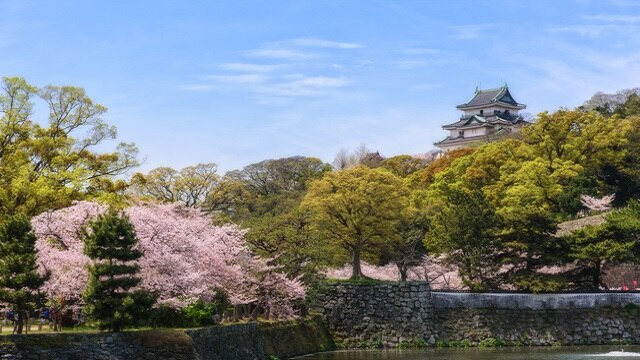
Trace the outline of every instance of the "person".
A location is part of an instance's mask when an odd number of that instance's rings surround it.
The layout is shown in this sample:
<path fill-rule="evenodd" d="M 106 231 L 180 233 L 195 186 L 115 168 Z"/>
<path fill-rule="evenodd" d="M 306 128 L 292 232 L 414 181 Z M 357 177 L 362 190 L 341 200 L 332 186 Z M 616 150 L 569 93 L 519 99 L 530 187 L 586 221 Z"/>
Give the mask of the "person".
<path fill-rule="evenodd" d="M 6 313 L 6 319 L 12 322 L 15 322 L 15 318 L 14 314 L 12 310 L 8 310 Z"/>
<path fill-rule="evenodd" d="M 50 312 L 48 308 L 44 308 L 42 312 L 40 317 L 41 321 L 41 323 L 49 322 L 51 321 Z"/>

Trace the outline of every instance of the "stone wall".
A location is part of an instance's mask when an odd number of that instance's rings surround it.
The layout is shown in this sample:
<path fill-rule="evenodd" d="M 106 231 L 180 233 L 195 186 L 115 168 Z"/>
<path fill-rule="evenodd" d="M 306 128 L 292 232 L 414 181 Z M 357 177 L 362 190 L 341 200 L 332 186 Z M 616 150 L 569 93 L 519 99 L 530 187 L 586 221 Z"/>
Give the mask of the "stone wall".
<path fill-rule="evenodd" d="M 167 359 L 183 360 L 195 359 L 196 355 L 191 344 L 191 340 L 184 332 L 168 330 L 150 331 L 112 334 L 108 333 L 82 334 L 45 334 L 11 335 L 0 338 L 0 359 L 19 359 L 32 360 L 58 359 L 62 360 L 83 359 Z"/>
<path fill-rule="evenodd" d="M 430 344 L 435 344 L 436 338 L 436 333 L 433 308 L 430 296 L 429 285 L 425 282 L 408 282 L 404 283 L 389 283 L 364 285 L 345 283 L 328 284 L 318 293 L 318 300 L 314 306 L 315 310 L 323 315 L 328 328 L 335 340 L 345 347 L 353 347 L 368 343 L 384 344 L 386 346 L 397 346 L 400 342 L 409 341 L 415 338 L 425 339 Z"/>
<path fill-rule="evenodd" d="M 436 316 L 438 345 L 475 346 L 485 339 L 498 339 L 503 345 L 585 345 L 608 344 L 640 344 L 640 317 L 636 308 L 612 307 L 536 310 L 530 309 L 437 309 Z"/>
<path fill-rule="evenodd" d="M 400 283 L 366 284 L 335 283 L 326 285 L 320 292 L 315 309 L 323 315 L 330 331 L 338 343 L 343 347 L 376 346 L 473 346 L 494 339 L 499 343 L 508 345 L 599 344 L 640 343 L 640 315 L 638 311 L 639 294 L 478 294 L 430 292 L 427 283 Z"/>
<path fill-rule="evenodd" d="M 583 293 L 561 294 L 524 294 L 502 293 L 466 293 L 434 292 L 430 295 L 435 308 L 488 308 L 511 309 L 557 309 L 590 308 L 609 306 L 624 306 L 628 304 L 640 304 L 640 293 Z"/>
<path fill-rule="evenodd" d="M 58 359 L 62 360 L 83 359 L 139 359 L 210 360 L 262 360 L 275 356 L 281 359 L 285 359 L 291 356 L 334 349 L 334 345 L 323 323 L 319 317 L 294 321 L 242 324 L 185 330 L 177 330 L 171 329 L 120 333 L 64 334 L 43 334 L 15 335 L 0 337 L 0 359 L 7 360 L 19 359 L 30 360 Z"/>

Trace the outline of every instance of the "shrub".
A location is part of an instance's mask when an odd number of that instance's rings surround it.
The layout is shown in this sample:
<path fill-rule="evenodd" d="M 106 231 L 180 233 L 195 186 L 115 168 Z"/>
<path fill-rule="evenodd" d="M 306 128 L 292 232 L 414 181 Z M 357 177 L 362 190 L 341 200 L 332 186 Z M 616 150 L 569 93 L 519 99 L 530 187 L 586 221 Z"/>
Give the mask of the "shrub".
<path fill-rule="evenodd" d="M 504 341 L 503 340 L 490 337 L 482 340 L 478 343 L 478 347 L 483 348 L 485 348 L 502 347 L 506 345 Z"/>

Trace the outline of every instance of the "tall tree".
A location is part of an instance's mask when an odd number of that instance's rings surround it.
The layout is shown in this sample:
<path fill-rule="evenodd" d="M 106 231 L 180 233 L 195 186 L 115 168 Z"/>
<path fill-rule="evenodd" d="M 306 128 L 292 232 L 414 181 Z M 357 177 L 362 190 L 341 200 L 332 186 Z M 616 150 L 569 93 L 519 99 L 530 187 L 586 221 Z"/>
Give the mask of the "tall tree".
<path fill-rule="evenodd" d="M 310 210 L 314 215 L 315 220 L 322 230 L 329 247 L 346 253 L 352 260 L 352 278 L 359 279 L 363 277 L 360 263 L 362 259 L 378 260 L 381 250 L 391 242 L 401 241 L 397 228 L 400 212 L 407 206 L 408 190 L 401 179 L 387 172 L 361 166 L 339 171 L 327 173 L 322 179 L 312 182 L 301 206 L 304 209 Z"/>
<path fill-rule="evenodd" d="M 640 202 L 632 200 L 627 208 L 615 210 L 606 215 L 604 224 L 596 226 L 589 226 L 573 232 L 567 239 L 570 246 L 570 255 L 576 262 L 576 269 L 572 272 L 573 278 L 576 283 L 576 287 L 596 289 L 606 287 L 603 280 L 605 264 L 628 263 L 638 264 L 640 253 Z"/>
<path fill-rule="evenodd" d="M 458 267 L 460 277 L 465 285 L 471 289 L 478 291 L 497 288 L 499 284 L 498 271 L 501 265 L 501 254 L 499 233 L 500 229 L 500 220 L 492 206 L 479 191 L 470 192 L 459 190 L 451 190 L 447 195 L 447 205 L 431 220 L 431 227 L 425 239 L 425 247 L 433 256 L 443 256 L 446 265 L 454 265 Z"/>
<path fill-rule="evenodd" d="M 96 146 L 116 137 L 116 129 L 102 121 L 107 108 L 93 102 L 81 88 L 66 86 L 61 87 L 47 86 L 40 90 L 18 77 L 5 77 L 0 84 L 0 215 L 23 213 L 31 216 L 49 209 L 67 206 L 71 201 L 85 198 L 89 188 L 98 180 L 105 180 L 124 173 L 138 164 L 136 160 L 137 148 L 132 144 L 120 143 L 115 152 L 101 153 L 95 151 Z M 32 121 L 34 103 L 38 96 L 48 107 L 48 120 Z"/>
<path fill-rule="evenodd" d="M 317 280 L 315 276 L 319 268 L 327 262 L 327 254 L 320 246 L 319 230 L 312 220 L 310 212 L 297 209 L 282 214 L 261 216 L 248 222 L 249 231 L 246 236 L 247 244 L 259 255 L 282 267 L 283 271 L 293 278 L 301 276 L 305 283 L 309 284 Z"/>
<path fill-rule="evenodd" d="M 17 316 L 14 331 L 21 335 L 29 312 L 44 304 L 44 294 L 39 290 L 48 278 L 48 274 L 43 275 L 38 272 L 37 258 L 38 253 L 35 248 L 36 237 L 33 233 L 28 218 L 21 216 L 9 217 L 0 224 L 0 302 L 8 304 Z"/>
<path fill-rule="evenodd" d="M 424 168 L 429 164 L 430 160 L 428 159 L 415 157 L 408 155 L 398 155 L 385 159 L 379 166 L 392 172 L 393 174 L 402 178 L 405 178 L 414 173 Z"/>
<path fill-rule="evenodd" d="M 134 249 L 138 242 L 133 225 L 122 215 L 118 215 L 114 210 L 104 215 L 99 216 L 97 220 L 92 223 L 84 238 L 84 253 L 94 261 L 88 266 L 89 274 L 89 279 L 84 295 L 85 306 L 84 311 L 91 317 L 98 321 L 100 328 L 116 332 L 121 331 L 123 327 L 138 323 L 155 302 L 155 297 L 144 291 L 140 290 L 132 291 L 140 282 L 138 275 L 139 268 L 136 262 L 142 255 L 141 251 Z"/>
<path fill-rule="evenodd" d="M 162 202 L 183 202 L 186 206 L 191 207 L 201 206 L 207 198 L 216 188 L 219 184 L 220 178 L 217 174 L 217 165 L 214 163 L 192 165 L 177 171 L 169 167 L 161 167 L 153 169 L 148 174 L 136 173 L 132 178 L 132 189 L 135 195 L 142 197 Z"/>
<path fill-rule="evenodd" d="M 330 165 L 323 163 L 320 159 L 309 157 L 295 156 L 286 158 L 266 160 L 246 166 L 242 169 L 228 172 L 221 180 L 220 185 L 211 192 L 203 206 L 206 210 L 215 214 L 220 218 L 228 218 L 235 222 L 240 223 L 266 216 L 273 216 L 291 211 L 298 206 L 310 182 L 321 177 L 325 173 L 331 170 Z"/>
<path fill-rule="evenodd" d="M 381 251 L 382 255 L 382 262 L 395 264 L 400 275 L 400 281 L 406 281 L 410 268 L 421 264 L 426 253 L 424 245 L 424 239 L 429 228 L 429 220 L 426 214 L 413 207 L 406 207 L 399 215 L 399 220 L 396 226 L 399 237 L 399 241 L 391 243 Z"/>

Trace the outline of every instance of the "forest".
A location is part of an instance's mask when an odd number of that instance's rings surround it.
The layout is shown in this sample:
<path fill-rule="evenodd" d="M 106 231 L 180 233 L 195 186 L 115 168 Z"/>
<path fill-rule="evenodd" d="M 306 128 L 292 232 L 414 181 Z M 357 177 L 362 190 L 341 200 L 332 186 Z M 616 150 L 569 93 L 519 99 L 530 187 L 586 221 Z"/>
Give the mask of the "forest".
<path fill-rule="evenodd" d="M 420 279 L 432 281 L 433 286 L 480 291 L 513 290 L 531 292 L 599 290 L 636 287 L 635 266 L 640 260 L 640 89 L 623 90 L 615 94 L 597 93 L 578 108 L 563 108 L 538 114 L 520 133 L 443 154 L 399 155 L 386 157 L 362 145 L 353 151 L 341 150 L 330 165 L 315 157 L 296 156 L 265 160 L 220 175 L 214 162 L 177 169 L 162 167 L 139 173 L 138 149 L 132 143 L 121 143 L 111 152 L 103 152 L 106 142 L 116 139 L 116 129 L 102 120 L 107 108 L 94 102 L 80 87 L 63 86 L 36 87 L 17 77 L 4 77 L 0 95 L 0 302 L 18 315 L 16 332 L 29 314 L 45 307 L 62 326 L 65 313 L 83 314 L 102 328 L 115 331 L 142 323 L 160 326 L 194 326 L 243 318 L 287 318 L 303 314 L 315 288 L 341 270 L 353 281 L 369 281 L 382 273 L 393 273 L 397 280 Z M 47 104 L 48 118 L 33 119 L 35 102 Z M 598 218 L 568 231 L 560 231 L 564 222 Z"/>

